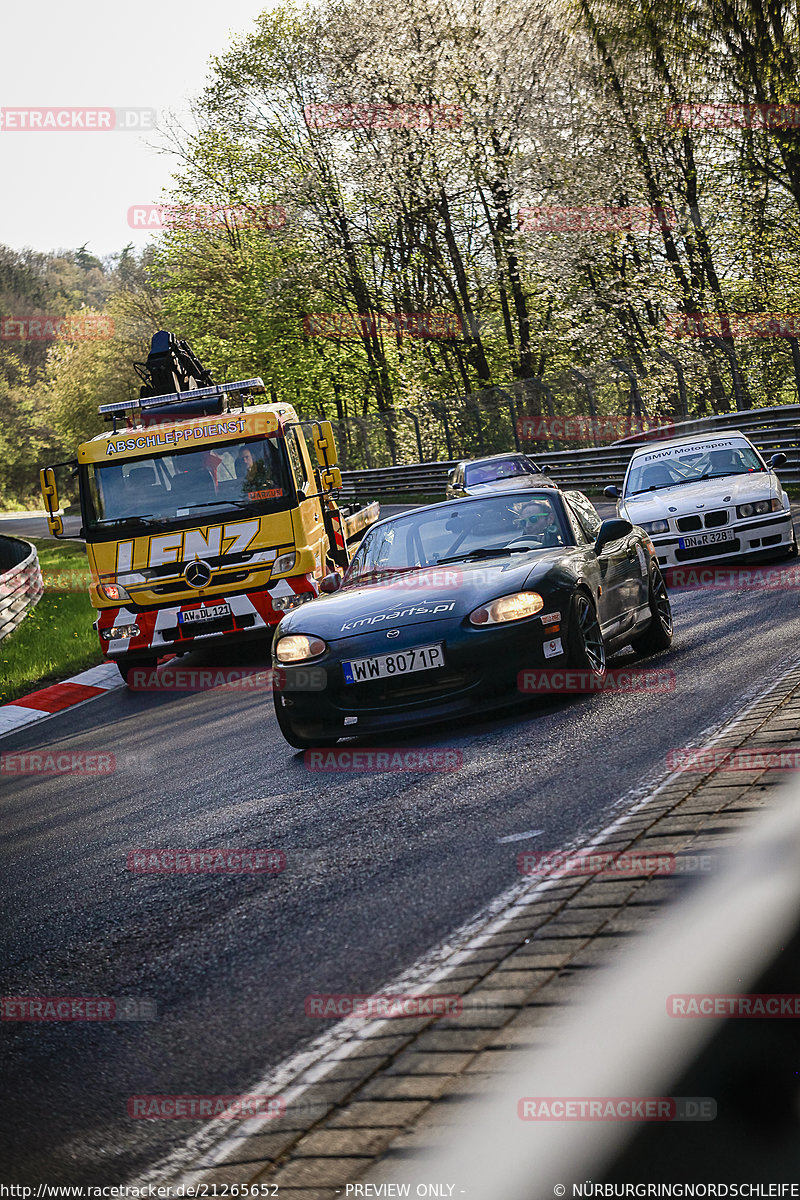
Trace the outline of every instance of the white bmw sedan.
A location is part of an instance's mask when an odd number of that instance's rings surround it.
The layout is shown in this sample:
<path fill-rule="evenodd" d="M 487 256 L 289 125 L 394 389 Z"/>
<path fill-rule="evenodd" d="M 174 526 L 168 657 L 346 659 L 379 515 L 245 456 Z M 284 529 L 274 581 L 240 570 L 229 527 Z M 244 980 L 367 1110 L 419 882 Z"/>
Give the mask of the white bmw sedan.
<path fill-rule="evenodd" d="M 617 514 L 649 533 L 662 568 L 721 559 L 779 557 L 798 554 L 788 497 L 774 471 L 787 462 L 785 454 L 773 454 L 769 466 L 742 432 L 732 431 L 722 434 L 695 435 L 639 447 L 632 456 L 622 488 L 605 487 L 605 496 L 617 499 Z"/>

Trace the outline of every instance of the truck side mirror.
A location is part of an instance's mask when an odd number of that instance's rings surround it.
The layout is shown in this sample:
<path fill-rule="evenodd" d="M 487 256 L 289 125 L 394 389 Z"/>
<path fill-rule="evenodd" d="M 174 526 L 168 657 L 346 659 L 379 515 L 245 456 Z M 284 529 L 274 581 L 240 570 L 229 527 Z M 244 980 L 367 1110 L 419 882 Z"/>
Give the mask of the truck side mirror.
<path fill-rule="evenodd" d="M 313 443 L 319 467 L 325 469 L 335 467 L 338 461 L 338 457 L 335 445 L 331 421 L 322 421 L 313 423 Z"/>
<path fill-rule="evenodd" d="M 620 497 L 621 493 L 619 488 L 615 485 L 608 485 L 603 490 L 603 495 L 610 499 L 616 499 Z"/>
<path fill-rule="evenodd" d="M 53 537 L 60 538 L 63 534 L 63 520 L 57 511 L 60 507 L 54 468 L 45 468 L 40 471 L 40 488 L 44 503 L 49 531 Z"/>

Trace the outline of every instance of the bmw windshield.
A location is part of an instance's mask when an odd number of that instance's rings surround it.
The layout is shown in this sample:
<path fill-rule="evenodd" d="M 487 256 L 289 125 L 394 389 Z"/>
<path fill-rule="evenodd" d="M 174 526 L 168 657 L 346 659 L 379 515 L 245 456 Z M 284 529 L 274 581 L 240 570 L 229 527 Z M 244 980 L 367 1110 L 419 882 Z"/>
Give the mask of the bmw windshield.
<path fill-rule="evenodd" d="M 105 464 L 90 464 L 85 467 L 86 527 L 89 534 L 115 533 L 126 526 L 144 527 L 209 516 L 216 518 L 227 510 L 232 513 L 250 512 L 259 514 L 282 510 L 290 506 L 293 498 L 282 441 L 260 438 L 219 444 L 214 447 L 126 460 Z"/>
<path fill-rule="evenodd" d="M 629 496 L 704 480 L 764 471 L 765 467 L 757 452 L 747 443 L 739 439 L 721 439 L 711 442 L 674 446 L 641 454 L 633 460 L 625 487 L 625 495 Z"/>

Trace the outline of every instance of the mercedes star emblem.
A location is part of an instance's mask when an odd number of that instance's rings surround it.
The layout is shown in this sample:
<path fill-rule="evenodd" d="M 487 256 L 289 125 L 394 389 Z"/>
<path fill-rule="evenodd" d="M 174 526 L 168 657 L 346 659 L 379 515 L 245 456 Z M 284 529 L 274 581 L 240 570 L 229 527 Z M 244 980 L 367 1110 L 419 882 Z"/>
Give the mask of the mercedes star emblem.
<path fill-rule="evenodd" d="M 188 565 L 184 572 L 184 577 L 188 585 L 197 589 L 205 588 L 210 581 L 212 572 L 208 563 L 202 560 L 195 560 Z"/>

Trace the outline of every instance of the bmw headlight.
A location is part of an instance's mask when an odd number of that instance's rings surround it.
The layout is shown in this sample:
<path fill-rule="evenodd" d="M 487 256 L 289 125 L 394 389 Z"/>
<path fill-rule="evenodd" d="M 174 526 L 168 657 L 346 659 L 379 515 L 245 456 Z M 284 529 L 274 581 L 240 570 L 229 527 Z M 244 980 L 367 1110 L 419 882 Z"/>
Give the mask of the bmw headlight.
<path fill-rule="evenodd" d="M 761 500 L 747 503 L 737 506 L 736 511 L 738 517 L 745 518 L 757 515 L 765 514 L 774 511 L 782 511 L 782 506 L 781 502 L 777 497 L 770 500 Z"/>
<path fill-rule="evenodd" d="M 316 637 L 305 635 L 287 635 L 279 639 L 275 647 L 275 654 L 279 662 L 286 664 L 292 664 L 306 661 L 318 657 L 327 650 L 327 645 L 323 640 Z"/>
<path fill-rule="evenodd" d="M 534 591 L 523 591 L 499 598 L 487 605 L 479 607 L 470 614 L 469 619 L 471 624 L 478 626 L 511 622 L 534 616 L 544 608 L 544 601 L 540 594 Z"/>
<path fill-rule="evenodd" d="M 669 531 L 669 525 L 667 520 L 660 519 L 649 522 L 641 522 L 640 526 L 647 534 L 654 534 L 665 533 Z"/>

